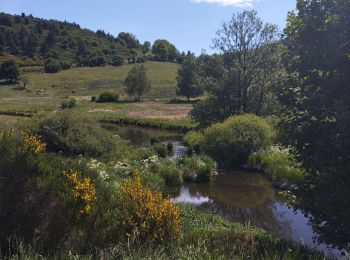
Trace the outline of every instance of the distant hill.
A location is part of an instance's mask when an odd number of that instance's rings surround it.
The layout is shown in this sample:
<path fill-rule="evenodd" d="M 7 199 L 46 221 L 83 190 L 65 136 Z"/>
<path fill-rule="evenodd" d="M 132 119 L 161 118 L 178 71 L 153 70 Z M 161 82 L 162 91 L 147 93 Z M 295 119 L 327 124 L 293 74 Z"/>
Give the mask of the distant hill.
<path fill-rule="evenodd" d="M 2 59 L 10 57 L 15 58 L 20 66 L 42 66 L 47 62 L 54 62 L 58 63 L 61 69 L 84 66 L 96 66 L 113 65 L 117 66 L 127 63 L 141 63 L 148 60 L 154 60 L 175 62 L 179 62 L 183 56 L 179 53 L 175 46 L 164 40 L 158 40 L 153 47 L 150 42 L 140 43 L 133 34 L 122 32 L 116 37 L 101 30 L 94 32 L 90 30 L 81 28 L 78 24 L 64 21 L 48 20 L 33 17 L 32 15 L 11 15 L 0 12 L 0 52 Z"/>

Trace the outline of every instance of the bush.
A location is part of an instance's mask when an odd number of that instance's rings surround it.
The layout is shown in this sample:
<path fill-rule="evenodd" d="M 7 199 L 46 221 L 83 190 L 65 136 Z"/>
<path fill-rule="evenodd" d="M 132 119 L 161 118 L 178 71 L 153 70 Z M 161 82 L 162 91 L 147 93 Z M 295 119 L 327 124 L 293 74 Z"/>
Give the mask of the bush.
<path fill-rule="evenodd" d="M 273 179 L 277 181 L 281 181 L 290 183 L 294 183 L 298 184 L 302 183 L 305 177 L 306 173 L 296 161 L 294 157 L 289 148 L 285 148 L 277 146 L 272 146 L 264 151 L 257 152 L 250 155 L 248 160 L 249 166 L 262 170 Z"/>
<path fill-rule="evenodd" d="M 187 157 L 181 157 L 178 159 L 178 163 L 182 171 L 182 177 L 184 181 L 197 182 L 208 182 L 213 174 L 215 170 L 215 163 L 210 157 L 203 155 L 199 155 L 201 156 Z"/>
<path fill-rule="evenodd" d="M 38 204 L 42 198 L 39 196 L 37 186 L 34 180 L 43 173 L 45 166 L 45 160 L 43 160 L 43 153 L 45 149 L 45 145 L 39 137 L 28 132 L 16 132 L 12 130 L 0 130 L 0 198 L 0 206 L 1 210 L 0 219 L 0 245 L 3 246 L 5 241 L 11 236 L 21 236 L 21 238 L 32 238 L 35 231 L 34 224 L 38 219 Z"/>
<path fill-rule="evenodd" d="M 61 65 L 60 64 L 57 60 L 51 59 L 50 59 L 46 61 L 44 67 L 46 73 L 56 73 L 61 69 Z"/>
<path fill-rule="evenodd" d="M 191 131 L 187 133 L 183 138 L 184 143 L 191 149 L 195 151 L 196 153 L 200 153 L 200 146 L 203 138 L 203 134 L 199 132 Z"/>
<path fill-rule="evenodd" d="M 92 96 L 91 98 L 91 102 L 96 102 L 97 101 L 97 97 L 96 96 Z"/>
<path fill-rule="evenodd" d="M 76 107 L 77 102 L 76 101 L 74 98 L 72 98 L 68 100 L 63 100 L 61 104 L 61 108 L 64 109 L 71 109 L 75 107 Z"/>
<path fill-rule="evenodd" d="M 99 127 L 96 123 L 81 115 L 69 110 L 65 110 L 59 113 L 53 114 L 40 118 L 30 126 L 39 135 L 40 135 L 47 144 L 49 150 L 56 152 L 61 152 L 67 155 L 83 155 L 96 157 L 113 155 L 120 157 L 122 154 L 127 152 L 127 146 L 117 137 L 113 135 L 108 131 Z"/>
<path fill-rule="evenodd" d="M 167 156 L 167 146 L 163 144 L 157 143 L 153 145 L 152 146 L 152 147 L 155 153 L 159 156 L 163 158 L 166 158 Z"/>
<path fill-rule="evenodd" d="M 107 91 L 102 93 L 101 93 L 98 98 L 97 102 L 102 103 L 114 102 L 118 102 L 119 98 L 119 94 L 117 93 Z"/>
<path fill-rule="evenodd" d="M 157 192 L 153 192 L 149 189 L 142 185 L 140 177 L 136 176 L 135 180 L 130 178 L 123 181 L 117 193 L 117 195 L 120 223 L 120 229 L 117 231 L 122 233 L 125 237 L 129 236 L 142 242 L 151 241 L 164 242 L 175 238 L 180 235 L 180 220 L 179 209 L 171 201 L 163 199 L 162 194 Z"/>
<path fill-rule="evenodd" d="M 166 185 L 172 186 L 177 185 L 181 183 L 181 174 L 179 170 L 180 169 L 177 169 L 176 165 L 165 165 L 161 167 L 159 172 L 160 176 L 164 179 Z"/>
<path fill-rule="evenodd" d="M 241 166 L 247 163 L 248 157 L 252 152 L 256 152 L 267 147 L 267 146 L 271 144 L 274 136 L 274 132 L 272 128 L 263 118 L 250 114 L 243 114 L 245 115 L 233 116 L 222 123 L 218 123 L 213 125 L 204 131 L 201 148 L 203 152 L 209 155 L 224 167 Z"/>

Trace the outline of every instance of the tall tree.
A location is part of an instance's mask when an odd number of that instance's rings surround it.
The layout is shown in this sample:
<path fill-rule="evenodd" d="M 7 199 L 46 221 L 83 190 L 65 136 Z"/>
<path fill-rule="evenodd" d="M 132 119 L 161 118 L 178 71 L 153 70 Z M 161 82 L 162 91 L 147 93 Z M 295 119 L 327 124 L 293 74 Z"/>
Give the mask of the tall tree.
<path fill-rule="evenodd" d="M 135 65 L 130 71 L 124 82 L 126 91 L 127 92 L 129 96 L 133 97 L 135 101 L 139 101 L 144 94 L 150 91 L 151 87 L 151 83 L 149 79 L 147 77 L 146 69 L 144 65 Z"/>
<path fill-rule="evenodd" d="M 345 246 L 350 242 L 350 227 L 349 223 L 350 215 L 349 201 L 350 193 L 350 130 L 350 84 L 350 2 L 346 0 L 297 0 L 297 12 L 289 14 L 287 26 L 285 31 L 288 50 L 286 61 L 289 74 L 280 95 L 283 106 L 282 125 L 288 144 L 292 144 L 300 154 L 300 159 L 311 174 L 311 178 L 304 189 L 303 207 L 312 213 L 312 220 L 320 233 L 320 241 L 336 245 Z"/>
<path fill-rule="evenodd" d="M 204 126 L 217 121 L 221 121 L 232 115 L 246 113 L 255 113 L 259 115 L 265 115 L 270 113 L 276 109 L 277 103 L 274 99 L 268 96 L 273 96 L 273 89 L 276 84 L 279 77 L 275 75 L 283 73 L 281 61 L 281 45 L 279 42 L 279 34 L 276 25 L 264 24 L 261 19 L 257 17 L 256 11 L 245 11 L 233 16 L 229 23 L 224 23 L 221 29 L 217 31 L 217 36 L 213 41 L 213 47 L 221 52 L 221 56 L 214 56 L 211 60 L 205 55 L 199 58 L 203 61 L 203 76 L 202 85 L 210 96 L 205 100 L 195 105 L 191 114 L 194 119 Z"/>
<path fill-rule="evenodd" d="M 177 95 L 186 97 L 189 101 L 190 98 L 197 97 L 202 93 L 201 88 L 196 85 L 196 80 L 198 72 L 196 61 L 195 57 L 192 55 L 186 57 L 178 71 L 177 80 L 177 87 L 178 85 Z"/>
<path fill-rule="evenodd" d="M 230 70 L 234 70 L 237 76 L 235 83 L 238 96 L 239 105 L 238 109 L 243 113 L 250 112 L 248 107 L 249 93 L 249 89 L 253 84 L 258 84 L 259 78 L 258 74 L 263 70 L 269 70 L 276 64 L 270 61 L 269 57 L 277 50 L 276 43 L 278 39 L 278 30 L 277 26 L 268 23 L 264 24 L 261 19 L 257 17 L 257 11 L 245 11 L 234 16 L 229 23 L 224 23 L 221 29 L 216 32 L 217 36 L 213 41 L 213 47 L 219 50 L 223 53 L 226 67 Z"/>

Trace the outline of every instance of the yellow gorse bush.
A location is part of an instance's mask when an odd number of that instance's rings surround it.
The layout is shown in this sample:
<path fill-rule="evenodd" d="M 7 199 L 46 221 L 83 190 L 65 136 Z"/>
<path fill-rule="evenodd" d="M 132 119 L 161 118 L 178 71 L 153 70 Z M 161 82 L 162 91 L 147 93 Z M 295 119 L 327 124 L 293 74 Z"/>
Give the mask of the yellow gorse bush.
<path fill-rule="evenodd" d="M 92 210 L 93 204 L 96 199 L 96 190 L 91 179 L 87 177 L 80 179 L 77 171 L 70 170 L 72 171 L 68 172 L 63 171 L 63 175 L 67 178 L 70 183 L 72 187 L 72 190 L 71 190 L 73 198 L 79 203 L 81 203 L 80 209 L 78 215 L 78 216 L 85 215 L 89 214 Z"/>
<path fill-rule="evenodd" d="M 27 151 L 33 152 L 35 154 L 39 154 L 45 151 L 46 145 L 41 139 L 39 136 L 31 134 L 30 132 L 22 132 L 21 137 L 21 139 L 24 149 Z"/>
<path fill-rule="evenodd" d="M 135 179 L 129 178 L 123 181 L 117 194 L 122 220 L 123 229 L 125 230 L 126 234 L 140 240 L 153 239 L 160 242 L 178 237 L 180 234 L 180 216 L 178 207 L 169 200 L 163 198 L 162 194 L 158 192 L 154 192 L 142 185 L 140 177 L 136 175 Z"/>

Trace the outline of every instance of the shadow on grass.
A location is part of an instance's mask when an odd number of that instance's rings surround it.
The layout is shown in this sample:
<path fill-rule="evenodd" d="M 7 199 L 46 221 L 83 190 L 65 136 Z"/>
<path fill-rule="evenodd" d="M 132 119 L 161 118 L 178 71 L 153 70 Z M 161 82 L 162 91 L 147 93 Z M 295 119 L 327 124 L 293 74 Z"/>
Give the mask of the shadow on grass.
<path fill-rule="evenodd" d="M 12 81 L 14 82 L 6 81 L 0 81 L 0 86 L 9 86 L 18 85 L 18 82 Z"/>
<path fill-rule="evenodd" d="M 179 99 L 172 99 L 167 103 L 172 104 L 193 104 L 197 103 L 201 101 L 201 99 L 191 99 L 189 100 L 185 99 L 187 100 Z"/>

